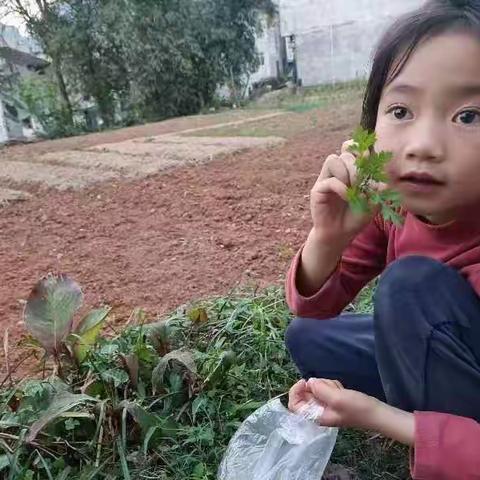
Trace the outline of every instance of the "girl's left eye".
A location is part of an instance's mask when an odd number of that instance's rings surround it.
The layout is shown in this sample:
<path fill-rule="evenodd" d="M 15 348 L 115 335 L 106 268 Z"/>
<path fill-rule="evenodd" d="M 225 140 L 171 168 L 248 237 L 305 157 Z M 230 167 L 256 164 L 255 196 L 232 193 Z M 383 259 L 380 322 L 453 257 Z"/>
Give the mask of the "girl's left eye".
<path fill-rule="evenodd" d="M 460 124 L 468 125 L 475 124 L 480 122 L 480 112 L 473 110 L 468 110 L 461 112 L 454 117 L 454 121 L 457 123 L 462 123 Z"/>

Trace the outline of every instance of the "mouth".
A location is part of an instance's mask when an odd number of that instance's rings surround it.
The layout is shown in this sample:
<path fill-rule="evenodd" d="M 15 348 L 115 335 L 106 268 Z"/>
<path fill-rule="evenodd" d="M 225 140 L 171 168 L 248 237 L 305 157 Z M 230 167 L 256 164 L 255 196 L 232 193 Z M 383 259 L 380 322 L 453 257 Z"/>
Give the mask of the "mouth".
<path fill-rule="evenodd" d="M 445 186 L 445 182 L 430 174 L 425 172 L 411 172 L 406 174 L 399 177 L 399 184 L 409 190 L 417 192 L 423 192 L 427 193 L 439 188 L 440 187 Z"/>

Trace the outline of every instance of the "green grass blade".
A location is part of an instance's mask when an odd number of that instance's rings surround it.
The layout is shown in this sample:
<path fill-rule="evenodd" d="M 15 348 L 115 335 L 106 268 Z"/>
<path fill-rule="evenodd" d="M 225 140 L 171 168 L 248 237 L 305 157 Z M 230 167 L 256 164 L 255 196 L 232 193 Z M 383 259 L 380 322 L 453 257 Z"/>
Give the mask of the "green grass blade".
<path fill-rule="evenodd" d="M 124 480 L 131 480 L 131 478 L 126 457 L 125 451 L 122 444 L 122 440 L 119 438 L 117 438 L 116 441 L 117 450 L 119 455 L 120 461 L 123 477 Z"/>

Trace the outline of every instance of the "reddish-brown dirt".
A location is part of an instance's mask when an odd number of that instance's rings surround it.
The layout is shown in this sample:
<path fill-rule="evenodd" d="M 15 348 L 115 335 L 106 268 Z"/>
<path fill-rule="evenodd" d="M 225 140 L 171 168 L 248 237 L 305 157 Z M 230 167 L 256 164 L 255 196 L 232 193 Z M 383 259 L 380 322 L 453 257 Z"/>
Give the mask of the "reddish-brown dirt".
<path fill-rule="evenodd" d="M 239 121 L 256 116 L 262 116 L 273 112 L 274 111 L 262 110 L 254 112 L 250 110 L 232 110 L 221 113 L 220 115 L 198 115 L 187 117 L 181 117 L 159 122 L 119 129 L 106 131 L 87 135 L 66 138 L 23 145 L 13 146 L 7 149 L 0 149 L 0 158 L 14 158 L 18 156 L 24 157 L 59 151 L 84 149 L 90 147 L 106 143 L 114 143 L 141 137 L 156 136 L 185 130 L 205 127 L 219 123 L 219 116 L 222 122 L 232 122 Z"/>
<path fill-rule="evenodd" d="M 88 306 L 106 303 L 114 307 L 119 322 L 123 321 L 134 307 L 143 307 L 150 315 L 163 314 L 184 303 L 209 296 L 226 294 L 233 286 L 255 283 L 261 286 L 281 282 L 293 254 L 305 237 L 310 221 L 308 194 L 325 156 L 337 150 L 351 132 L 357 111 L 350 109 L 333 118 L 326 113 L 317 126 L 294 136 L 284 145 L 270 149 L 236 154 L 196 167 L 187 167 L 135 181 L 119 181 L 76 192 L 60 192 L 52 190 L 31 190 L 34 199 L 0 209 L 0 257 L 3 279 L 0 288 L 0 326 L 2 332 L 9 327 L 12 347 L 24 331 L 21 319 L 23 303 L 35 281 L 48 272 L 66 272 L 82 285 Z M 18 358 L 18 349 L 12 349 L 12 363 Z"/>

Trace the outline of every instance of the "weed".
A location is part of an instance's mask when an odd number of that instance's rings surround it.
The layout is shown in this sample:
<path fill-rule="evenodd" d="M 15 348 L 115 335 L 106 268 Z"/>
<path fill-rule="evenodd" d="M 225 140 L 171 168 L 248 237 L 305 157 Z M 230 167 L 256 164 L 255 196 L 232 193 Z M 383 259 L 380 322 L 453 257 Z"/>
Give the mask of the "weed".
<path fill-rule="evenodd" d="M 379 152 L 374 151 L 374 146 L 376 142 L 376 136 L 375 132 L 369 132 L 359 127 L 353 136 L 353 143 L 349 150 L 356 155 L 357 179 L 356 184 L 348 189 L 348 198 L 352 209 L 360 213 L 368 212 L 372 206 L 378 206 L 382 215 L 385 220 L 398 224 L 402 223 L 402 218 L 399 213 L 400 205 L 400 197 L 398 193 L 390 189 L 378 190 L 375 188 L 375 184 L 387 182 L 387 177 L 385 167 L 392 157 L 392 153 L 383 151 Z"/>
<path fill-rule="evenodd" d="M 54 361 L 55 375 L 45 379 L 31 378 L 11 387 L 0 389 L 0 478 L 20 480 L 63 480 L 116 479 L 213 480 L 228 442 L 243 420 L 252 412 L 271 398 L 286 393 L 297 377 L 284 345 L 283 336 L 290 318 L 281 289 L 272 288 L 259 292 L 247 292 L 210 300 L 179 309 L 160 322 L 145 324 L 146 316 L 137 311 L 130 326 L 113 338 L 100 338 L 98 325 L 108 321 L 107 312 L 87 315 L 79 324 L 93 326 L 88 330 L 73 329 L 72 317 L 80 303 L 81 291 L 76 283 L 65 277 L 50 277 L 38 283 L 27 304 L 25 319 L 35 335 Z M 384 478 L 382 471 L 401 478 L 406 465 L 404 452 L 394 447 L 386 447 L 360 433 L 343 432 L 333 460 L 344 462 L 365 473 L 365 478 Z"/>

